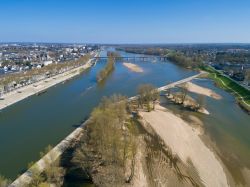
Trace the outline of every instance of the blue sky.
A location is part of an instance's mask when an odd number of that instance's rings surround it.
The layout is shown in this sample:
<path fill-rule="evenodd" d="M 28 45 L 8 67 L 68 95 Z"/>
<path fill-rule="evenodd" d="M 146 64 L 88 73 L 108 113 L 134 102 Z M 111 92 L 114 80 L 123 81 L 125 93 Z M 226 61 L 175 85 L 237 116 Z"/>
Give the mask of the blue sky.
<path fill-rule="evenodd" d="M 250 0 L 0 0 L 0 42 L 76 42 L 83 43 L 87 42 L 104 43 L 215 43 L 227 42 L 246 43 L 250 43 Z"/>

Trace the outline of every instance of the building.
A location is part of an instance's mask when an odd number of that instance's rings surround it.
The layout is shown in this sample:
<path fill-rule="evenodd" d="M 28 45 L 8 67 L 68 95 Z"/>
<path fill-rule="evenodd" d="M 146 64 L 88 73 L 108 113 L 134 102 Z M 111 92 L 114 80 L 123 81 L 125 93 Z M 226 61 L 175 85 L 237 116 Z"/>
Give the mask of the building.
<path fill-rule="evenodd" d="M 43 64 L 45 66 L 47 66 L 53 63 L 53 61 L 44 61 Z"/>

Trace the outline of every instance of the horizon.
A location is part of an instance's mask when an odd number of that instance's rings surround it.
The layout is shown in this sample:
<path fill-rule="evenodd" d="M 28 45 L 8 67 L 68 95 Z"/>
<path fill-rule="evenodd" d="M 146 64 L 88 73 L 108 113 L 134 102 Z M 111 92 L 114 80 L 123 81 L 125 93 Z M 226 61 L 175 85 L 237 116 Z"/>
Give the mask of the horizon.
<path fill-rule="evenodd" d="M 208 43 L 210 42 L 201 42 L 193 43 L 195 42 L 186 43 L 182 42 L 178 43 L 103 43 L 91 42 L 93 43 L 87 42 L 52 42 L 54 41 L 49 42 L 35 41 L 37 42 L 27 41 L 17 41 L 19 42 L 13 41 L 7 41 L 5 42 L 0 42 L 0 44 L 76 44 L 97 45 L 104 45 L 102 46 L 109 45 L 250 45 L 250 42 L 245 42 L 247 43 L 241 42 L 242 43 L 232 42 L 219 42 L 221 43 L 214 42 Z"/>
<path fill-rule="evenodd" d="M 181 0 L 173 2 L 161 0 L 155 1 L 151 0 L 121 1 L 110 0 L 101 2 L 96 0 L 83 2 L 63 0 L 59 1 L 55 0 L 34 1 L 28 0 L 19 1 L 15 0 L 0 0 L 1 8 L 0 16 L 7 19 L 2 19 L 2 28 L 0 31 L 0 43 L 13 43 L 17 42 L 22 43 L 85 43 L 108 44 L 210 44 L 233 43 L 240 44 L 250 43 L 250 26 L 246 24 L 250 18 L 250 2 L 239 2 L 235 0 L 224 0 L 216 1 L 214 0 L 198 2 L 194 0 L 187 1 Z"/>

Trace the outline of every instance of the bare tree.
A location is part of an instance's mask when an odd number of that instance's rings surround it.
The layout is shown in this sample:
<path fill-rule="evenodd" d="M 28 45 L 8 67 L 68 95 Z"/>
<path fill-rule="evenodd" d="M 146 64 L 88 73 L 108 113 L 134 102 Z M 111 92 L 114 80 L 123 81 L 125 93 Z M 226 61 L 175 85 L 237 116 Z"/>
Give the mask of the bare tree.
<path fill-rule="evenodd" d="M 86 130 L 88 135 L 89 136 L 84 138 L 80 146 L 74 154 L 73 162 L 78 166 L 83 169 L 85 173 L 89 175 L 94 180 L 97 185 L 106 186 L 102 184 L 109 184 L 109 186 L 118 185 L 124 183 L 126 179 L 125 172 L 127 168 L 126 164 L 128 160 L 132 162 L 135 156 L 136 145 L 135 143 L 136 139 L 135 139 L 131 129 L 133 128 L 128 116 L 127 107 L 128 105 L 126 97 L 115 95 L 108 98 L 107 97 L 103 98 L 99 106 L 95 108 L 91 114 L 91 122 L 86 126 Z M 96 173 L 97 170 L 105 170 L 105 174 L 101 173 Z M 132 168 L 135 166 L 132 164 Z"/>
<path fill-rule="evenodd" d="M 9 180 L 4 177 L 0 175 L 0 187 L 6 187 L 10 184 L 10 180 Z"/>
<path fill-rule="evenodd" d="M 158 99 L 159 95 L 158 91 L 157 90 L 153 85 L 149 84 L 143 84 L 138 87 L 138 91 L 137 91 L 139 96 L 138 99 L 138 103 L 142 108 L 145 103 L 149 112 L 151 109 L 150 104 L 152 101 L 153 105 L 153 110 L 155 106 L 155 101 Z"/>
<path fill-rule="evenodd" d="M 181 104 L 184 104 L 188 91 L 188 87 L 187 83 L 185 83 L 180 86 L 181 90 Z"/>
<path fill-rule="evenodd" d="M 46 153 L 50 153 L 51 154 L 47 154 L 44 158 L 44 163 L 45 171 L 44 169 L 45 181 L 48 182 L 49 184 L 53 184 L 57 186 L 62 186 L 63 182 L 63 179 L 65 172 L 64 168 L 60 166 L 60 158 L 57 158 L 55 161 L 56 155 L 56 153 L 51 151 L 52 150 L 52 146 L 48 146 L 46 149 L 44 154 L 42 152 L 41 155 L 45 155 Z"/>
<path fill-rule="evenodd" d="M 199 94 L 197 101 L 197 102 L 199 106 L 199 108 L 205 107 L 205 100 L 206 100 L 204 95 Z"/>
<path fill-rule="evenodd" d="M 45 181 L 45 179 L 43 175 L 41 175 L 41 172 L 37 165 L 32 162 L 32 164 L 31 162 L 28 166 L 30 169 L 31 174 L 32 172 L 32 178 L 31 183 L 27 186 L 32 187 L 36 187 L 40 185 L 41 183 Z"/>

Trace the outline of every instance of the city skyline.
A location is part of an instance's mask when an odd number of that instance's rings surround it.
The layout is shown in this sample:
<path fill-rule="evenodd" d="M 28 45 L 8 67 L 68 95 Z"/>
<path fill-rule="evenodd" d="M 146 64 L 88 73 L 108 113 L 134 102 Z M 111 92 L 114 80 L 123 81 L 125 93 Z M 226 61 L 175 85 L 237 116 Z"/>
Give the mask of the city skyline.
<path fill-rule="evenodd" d="M 154 43 L 158 44 L 173 43 L 250 43 L 250 26 L 246 24 L 249 19 L 250 3 L 245 1 L 240 3 L 234 0 L 206 1 L 197 2 L 193 0 L 189 1 L 178 0 L 174 2 L 161 0 L 155 1 L 150 0 L 144 1 L 139 0 L 135 1 L 116 1 L 112 0 L 101 2 L 96 0 L 92 1 L 60 1 L 56 0 L 50 1 L 35 1 L 26 0 L 22 1 L 10 0 L 11 1 L 0 0 L 1 8 L 0 16 L 4 18 L 2 22 L 2 28 L 0 31 L 0 42 L 33 42 L 66 43 L 124 43 L 130 44 L 135 43 Z"/>

